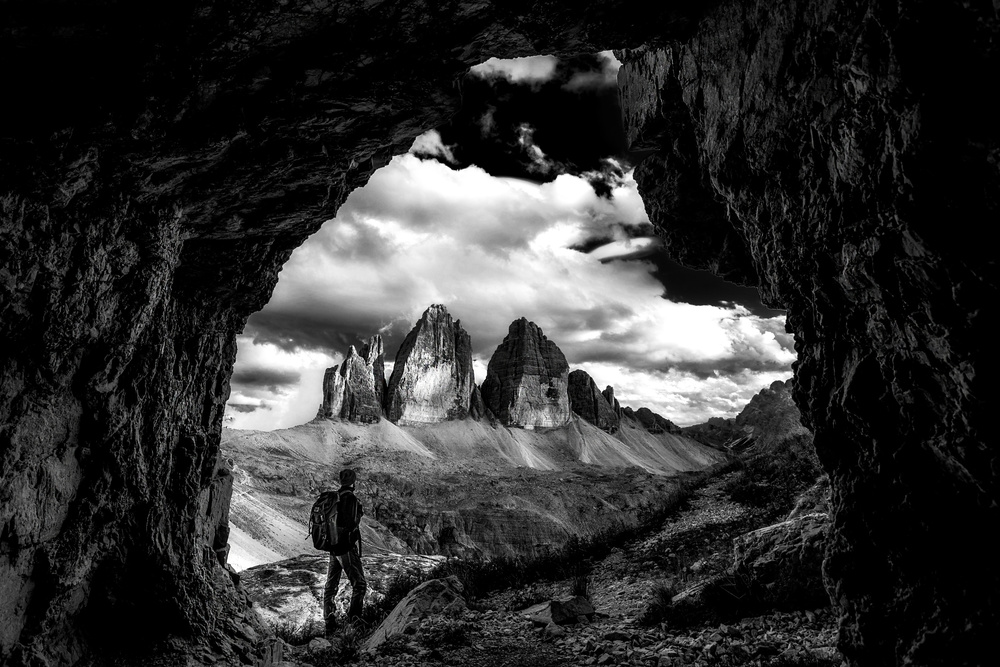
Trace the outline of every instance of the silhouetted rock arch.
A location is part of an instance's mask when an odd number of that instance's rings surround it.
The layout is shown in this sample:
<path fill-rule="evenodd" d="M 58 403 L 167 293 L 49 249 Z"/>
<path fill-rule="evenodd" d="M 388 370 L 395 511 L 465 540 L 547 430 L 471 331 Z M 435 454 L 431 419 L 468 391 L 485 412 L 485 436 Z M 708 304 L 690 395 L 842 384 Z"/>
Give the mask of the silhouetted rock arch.
<path fill-rule="evenodd" d="M 638 2 L 452 3 L 439 9 L 408 3 L 183 3 L 140 14 L 123 2 L 59 4 L 9 13 L 0 29 L 0 65 L 8 101 L 0 111 L 0 593 L 0 661 L 72 664 L 109 641 L 154 642 L 172 635 L 235 659 L 253 653 L 256 625 L 222 565 L 227 483 L 216 453 L 238 331 L 269 296 L 283 261 L 368 176 L 421 132 L 443 122 L 457 105 L 456 76 L 487 57 L 623 49 L 622 95 L 629 137 L 652 154 L 636 173 L 643 197 L 678 260 L 761 286 L 767 302 L 784 307 L 797 338 L 796 400 L 809 419 L 833 488 L 835 517 L 825 573 L 843 613 L 842 649 L 854 664 L 974 664 L 996 626 L 1000 577 L 982 536 L 998 532 L 998 461 L 985 421 L 996 363 L 983 321 L 998 295 L 988 233 L 1000 212 L 998 110 L 991 94 L 997 71 L 997 16 L 991 4 L 761 0 L 757 2 L 671 3 L 659 10 Z"/>

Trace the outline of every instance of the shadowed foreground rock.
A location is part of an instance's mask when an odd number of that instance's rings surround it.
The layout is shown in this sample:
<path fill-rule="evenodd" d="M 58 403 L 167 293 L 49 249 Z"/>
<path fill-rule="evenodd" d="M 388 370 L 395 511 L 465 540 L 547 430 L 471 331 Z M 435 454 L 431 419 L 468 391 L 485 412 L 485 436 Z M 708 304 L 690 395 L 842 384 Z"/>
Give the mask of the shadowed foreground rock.
<path fill-rule="evenodd" d="M 773 608 L 789 608 L 798 609 L 824 607 L 828 601 L 822 578 L 822 561 L 830 526 L 829 514 L 812 512 L 742 535 L 734 541 L 733 570 L 749 577 L 761 591 L 762 602 Z"/>
<path fill-rule="evenodd" d="M 762 288 L 767 303 L 786 308 L 799 357 L 794 391 L 831 481 L 834 513 L 825 572 L 843 617 L 841 647 L 850 664 L 976 664 L 994 649 L 1000 574 L 982 536 L 1000 532 L 1000 464 L 992 436 L 997 362 L 987 321 L 998 294 L 992 230 L 1000 213 L 1000 111 L 992 83 L 1000 70 L 998 13 L 993 3 L 817 0 L 642 3 L 461 3 L 441 11 L 409 3 L 160 3 L 145 13 L 122 2 L 84 2 L 11 10 L 0 25 L 0 71 L 8 104 L 0 105 L 0 500 L 0 663 L 72 664 L 113 649 L 146 653 L 168 645 L 248 664 L 268 659 L 241 595 L 217 557 L 216 528 L 207 518 L 237 334 L 267 299 L 289 253 L 336 211 L 348 193 L 420 133 L 442 123 L 456 110 L 459 74 L 487 58 L 620 50 L 623 112 L 632 145 L 650 155 L 635 173 L 647 209 L 676 259 Z"/>
<path fill-rule="evenodd" d="M 463 587 L 457 577 L 453 575 L 443 579 L 432 579 L 422 583 L 411 591 L 393 610 L 368 639 L 365 644 L 366 649 L 375 648 L 393 637 L 410 631 L 423 619 L 433 614 L 457 614 L 466 608 Z"/>

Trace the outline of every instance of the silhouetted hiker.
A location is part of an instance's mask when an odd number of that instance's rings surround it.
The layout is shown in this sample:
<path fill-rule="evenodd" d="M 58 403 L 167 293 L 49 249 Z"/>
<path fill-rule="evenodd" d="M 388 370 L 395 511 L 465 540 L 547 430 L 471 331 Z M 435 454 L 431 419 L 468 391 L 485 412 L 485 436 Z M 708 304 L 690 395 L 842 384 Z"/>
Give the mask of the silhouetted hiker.
<path fill-rule="evenodd" d="M 363 508 L 354 494 L 356 475 L 354 470 L 344 468 L 339 475 L 341 484 L 336 523 L 338 536 L 337 543 L 330 555 L 329 567 L 324 592 L 324 611 L 326 626 L 326 633 L 330 636 L 336 629 L 336 609 L 334 600 L 339 588 L 341 573 L 345 571 L 352 588 L 352 596 L 347 615 L 348 622 L 360 620 L 363 603 L 367 588 L 361 557 L 360 521 L 363 514 Z"/>

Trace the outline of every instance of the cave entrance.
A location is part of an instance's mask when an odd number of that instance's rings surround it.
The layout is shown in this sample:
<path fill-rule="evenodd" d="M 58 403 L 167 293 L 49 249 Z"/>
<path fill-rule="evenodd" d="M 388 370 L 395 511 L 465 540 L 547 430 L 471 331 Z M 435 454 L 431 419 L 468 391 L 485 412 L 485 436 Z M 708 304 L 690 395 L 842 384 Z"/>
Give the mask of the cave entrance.
<path fill-rule="evenodd" d="M 283 269 L 270 303 L 251 318 L 240 341 L 225 422 L 230 427 L 268 430 L 299 425 L 315 417 L 321 400 L 324 369 L 342 362 L 348 349 L 377 333 L 384 339 L 387 377 L 404 337 L 428 305 L 442 303 L 471 335 L 476 384 L 484 382 L 488 362 L 514 320 L 526 316 L 563 350 L 571 367 L 585 370 L 600 386 L 611 385 L 622 405 L 646 406 L 682 427 L 737 413 L 758 390 L 791 375 L 793 340 L 785 331 L 783 313 L 763 306 L 755 289 L 734 285 L 703 271 L 688 270 L 668 259 L 644 208 L 631 172 L 639 157 L 629 152 L 622 129 L 616 76 L 620 64 L 611 52 L 562 60 L 550 56 L 488 61 L 472 69 L 462 82 L 463 108 L 449 124 L 419 136 L 407 154 L 396 156 L 350 196 L 337 214 L 296 251 Z"/>

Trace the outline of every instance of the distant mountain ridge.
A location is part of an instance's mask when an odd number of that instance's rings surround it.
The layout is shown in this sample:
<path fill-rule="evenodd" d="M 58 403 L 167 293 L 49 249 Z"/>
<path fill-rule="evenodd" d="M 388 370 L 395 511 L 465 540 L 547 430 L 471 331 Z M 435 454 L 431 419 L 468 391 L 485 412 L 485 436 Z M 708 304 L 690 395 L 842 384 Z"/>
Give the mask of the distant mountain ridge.
<path fill-rule="evenodd" d="M 674 477 L 728 460 L 727 446 L 763 445 L 803 432 L 788 386 L 779 382 L 760 392 L 736 418 L 683 429 L 646 408 L 621 407 L 610 385 L 602 391 L 584 370 L 571 370 L 559 348 L 532 322 L 516 319 L 492 359 L 482 389 L 474 384 L 470 336 L 441 304 L 428 307 L 401 347 L 389 383 L 385 382 L 382 338 L 373 336 L 359 351 L 352 347 L 343 363 L 326 371 L 323 403 L 315 421 L 293 428 L 270 432 L 223 430 L 222 447 L 234 467 L 235 485 L 231 513 L 230 562 L 242 568 L 309 552 L 303 539 L 309 507 L 320 491 L 335 486 L 340 468 L 355 467 L 362 481 L 358 491 L 365 504 L 364 543 L 369 553 L 443 555 L 532 555 L 560 545 L 571 535 L 589 535 L 614 522 L 633 522 L 644 507 L 661 502 L 678 487 Z"/>
<path fill-rule="evenodd" d="M 510 555 L 538 553 L 563 543 L 572 534 L 588 535 L 615 521 L 634 521 L 643 506 L 657 504 L 677 487 L 673 477 L 724 461 L 725 453 L 680 435 L 650 433 L 636 420 L 625 419 L 614 436 L 575 416 L 564 426 L 530 430 L 470 419 L 400 427 L 384 419 L 372 424 L 323 419 L 286 430 L 265 432 L 223 429 L 222 448 L 233 467 L 235 483 L 231 512 L 230 560 L 237 569 L 309 552 L 304 536 L 309 507 L 320 491 L 335 486 L 338 471 L 345 466 L 357 469 L 361 482 L 358 493 L 365 504 L 364 541 L 369 552 L 390 553 Z"/>
<path fill-rule="evenodd" d="M 623 414 L 639 421 L 651 432 L 679 432 L 675 424 L 646 408 L 632 409 L 619 404 L 610 385 L 602 393 L 586 371 L 571 370 L 562 352 L 537 325 L 523 317 L 511 323 L 508 333 L 489 360 L 486 379 L 477 387 L 473 372 L 471 339 L 458 320 L 453 320 L 444 305 L 435 304 L 426 309 L 399 349 L 388 384 L 384 375 L 384 346 L 380 334 L 369 339 L 360 351 L 351 345 L 343 363 L 326 370 L 322 400 L 317 419 L 341 419 L 361 423 L 375 423 L 381 416 L 402 427 L 469 418 L 496 421 L 505 426 L 533 429 L 567 425 L 574 413 L 602 429 L 613 434 Z"/>

